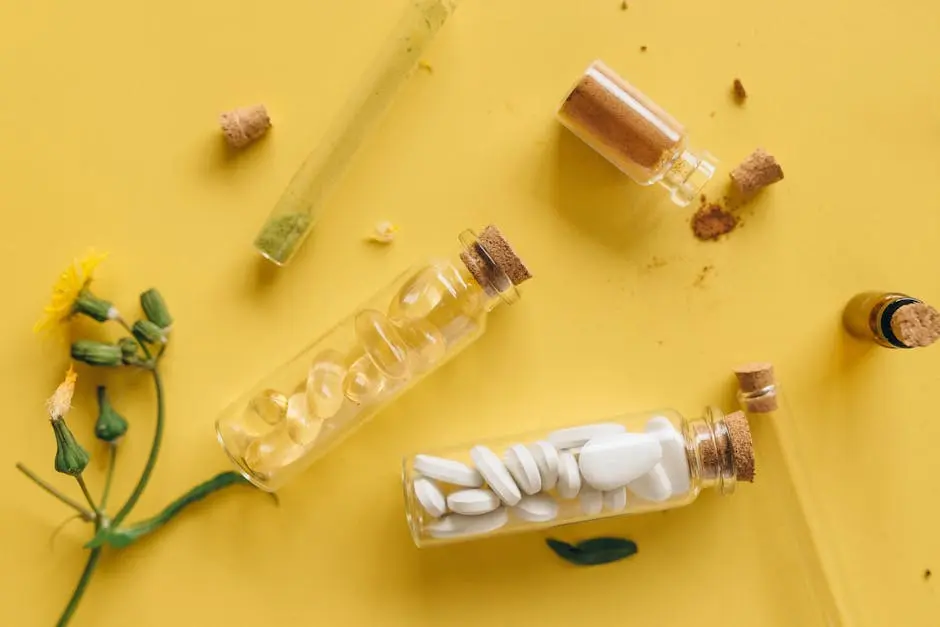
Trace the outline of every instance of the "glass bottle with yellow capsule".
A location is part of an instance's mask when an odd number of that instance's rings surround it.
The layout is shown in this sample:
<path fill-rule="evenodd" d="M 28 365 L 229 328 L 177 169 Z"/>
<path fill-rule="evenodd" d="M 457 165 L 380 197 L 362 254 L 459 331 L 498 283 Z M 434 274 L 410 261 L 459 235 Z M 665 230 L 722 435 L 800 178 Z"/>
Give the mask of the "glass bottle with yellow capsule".
<path fill-rule="evenodd" d="M 528 269 L 497 228 L 489 225 L 478 235 L 468 230 L 458 236 L 463 249 L 455 259 L 434 259 L 403 274 L 337 326 L 263 380 L 225 410 L 215 424 L 221 446 L 246 478 L 262 489 L 276 490 L 335 446 L 429 372 L 435 370 L 483 334 L 489 313 L 501 303 L 511 304 L 519 300 L 518 286 L 531 277 Z"/>

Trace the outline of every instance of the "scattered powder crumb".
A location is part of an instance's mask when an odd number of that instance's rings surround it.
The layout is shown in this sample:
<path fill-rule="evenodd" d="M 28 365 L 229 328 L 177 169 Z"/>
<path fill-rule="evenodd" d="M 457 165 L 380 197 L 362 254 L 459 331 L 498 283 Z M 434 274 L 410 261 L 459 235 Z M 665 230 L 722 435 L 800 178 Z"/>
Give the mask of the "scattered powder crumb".
<path fill-rule="evenodd" d="M 669 263 L 666 260 L 656 256 L 653 256 L 651 260 L 646 264 L 645 269 L 649 271 L 663 267 Z"/>
<path fill-rule="evenodd" d="M 713 111 L 711 113 L 710 111 L 709 117 L 714 118 L 717 112 Z"/>
<path fill-rule="evenodd" d="M 620 8 L 623 12 L 624 11 L 628 10 L 628 3 L 625 1 L 623 1 L 620 6 Z"/>
<path fill-rule="evenodd" d="M 219 118 L 219 123 L 227 143 L 231 148 L 238 149 L 246 147 L 267 133 L 271 126 L 271 122 L 265 107 L 261 105 L 250 106 L 238 108 L 221 114 Z"/>
<path fill-rule="evenodd" d="M 697 210 L 692 219 L 691 224 L 694 235 L 699 239 L 704 241 L 711 240 L 716 240 L 721 236 L 730 232 L 737 226 L 738 220 L 734 215 L 724 210 L 720 205 L 713 203 L 701 207 Z"/>
<path fill-rule="evenodd" d="M 744 103 L 748 96 L 747 92 L 744 87 L 740 79 L 735 78 L 733 82 L 732 90 L 733 94 L 735 100 L 739 105 Z"/>
<path fill-rule="evenodd" d="M 429 62 L 423 60 L 419 60 L 418 65 L 419 69 L 423 70 L 429 73 L 433 73 L 433 68 Z"/>
<path fill-rule="evenodd" d="M 657 343 L 659 346 L 663 346 L 664 342 L 663 340 L 658 340 Z"/>
<path fill-rule="evenodd" d="M 641 45 L 640 48 L 640 52 L 646 52 L 648 49 L 649 48 L 645 45 Z"/>
<path fill-rule="evenodd" d="M 703 287 L 706 280 L 714 270 L 714 265 L 704 265 L 693 284 L 694 287 Z"/>
<path fill-rule="evenodd" d="M 925 569 L 923 573 L 923 577 L 924 581 L 929 581 L 932 576 L 932 571 L 928 568 L 929 569 Z"/>
<path fill-rule="evenodd" d="M 368 240 L 372 242 L 384 244 L 390 243 L 394 240 L 395 234 L 398 230 L 397 226 L 388 221 L 380 221 L 375 224 L 373 232 L 369 235 Z"/>
<path fill-rule="evenodd" d="M 759 147 L 729 174 L 736 191 L 744 198 L 749 198 L 762 189 L 783 179 L 784 175 L 782 168 L 771 155 Z"/>

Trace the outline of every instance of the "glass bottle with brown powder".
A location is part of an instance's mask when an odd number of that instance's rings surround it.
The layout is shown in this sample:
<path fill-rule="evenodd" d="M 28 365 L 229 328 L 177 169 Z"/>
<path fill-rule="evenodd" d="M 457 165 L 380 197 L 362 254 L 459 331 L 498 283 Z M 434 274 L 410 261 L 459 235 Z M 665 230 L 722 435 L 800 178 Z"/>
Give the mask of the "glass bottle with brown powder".
<path fill-rule="evenodd" d="M 598 59 L 591 64 L 560 106 L 556 116 L 562 124 L 632 179 L 642 185 L 660 184 L 670 191 L 673 202 L 680 206 L 686 206 L 696 197 L 715 172 L 717 160 L 707 152 L 689 149 L 686 129 L 664 110 Z"/>
<path fill-rule="evenodd" d="M 918 299 L 902 293 L 879 291 L 871 291 L 858 294 L 849 301 L 843 313 L 843 323 L 849 333 L 859 339 L 871 341 L 888 348 L 897 348 L 904 349 L 930 346 L 940 338 L 940 312 Z"/>

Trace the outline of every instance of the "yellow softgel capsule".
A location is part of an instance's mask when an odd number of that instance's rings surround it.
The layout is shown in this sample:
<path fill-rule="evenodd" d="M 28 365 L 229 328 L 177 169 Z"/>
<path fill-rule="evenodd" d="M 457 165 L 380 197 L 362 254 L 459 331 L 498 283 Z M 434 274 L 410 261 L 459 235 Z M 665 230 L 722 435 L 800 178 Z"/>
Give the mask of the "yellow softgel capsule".
<path fill-rule="evenodd" d="M 308 372 L 305 391 L 307 410 L 311 416 L 321 419 L 331 418 L 338 412 L 344 402 L 343 389 L 343 382 L 346 375 L 346 368 L 343 362 L 345 357 L 337 350 L 326 350 L 315 358 Z"/>
<path fill-rule="evenodd" d="M 407 347 L 393 324 L 381 313 L 372 309 L 365 309 L 358 314 L 355 319 L 355 330 L 357 339 L 367 354 L 382 373 L 393 379 L 403 379 L 408 375 L 407 354 Z"/>

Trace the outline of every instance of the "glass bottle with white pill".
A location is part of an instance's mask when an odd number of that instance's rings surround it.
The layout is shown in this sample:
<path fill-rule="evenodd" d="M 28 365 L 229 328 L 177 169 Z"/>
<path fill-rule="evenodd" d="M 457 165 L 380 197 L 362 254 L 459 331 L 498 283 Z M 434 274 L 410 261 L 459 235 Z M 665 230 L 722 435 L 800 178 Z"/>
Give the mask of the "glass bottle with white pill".
<path fill-rule="evenodd" d="M 488 314 L 501 303 L 512 304 L 520 298 L 516 287 L 531 277 L 528 269 L 496 227 L 488 226 L 478 235 L 468 230 L 458 236 L 463 250 L 453 259 L 433 259 L 404 273 L 345 320 L 264 379 L 228 407 L 216 421 L 217 436 L 226 453 L 248 480 L 264 490 L 276 490 L 339 443 L 422 377 L 442 365 L 485 333 Z"/>
<path fill-rule="evenodd" d="M 756 471 L 749 421 L 743 411 L 726 414 L 710 406 L 699 419 L 688 419 L 670 409 L 623 415 L 602 422 L 575 424 L 566 427 L 492 439 L 409 456 L 403 461 L 403 482 L 406 516 L 414 542 L 420 547 L 545 528 L 601 518 L 644 513 L 690 505 L 705 488 L 731 495 L 738 481 L 752 482 Z"/>

